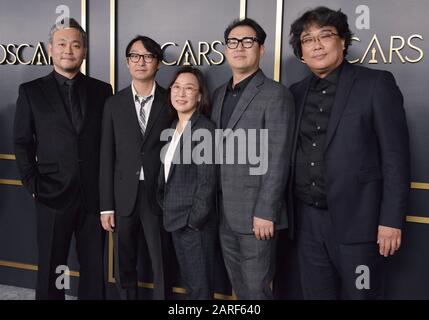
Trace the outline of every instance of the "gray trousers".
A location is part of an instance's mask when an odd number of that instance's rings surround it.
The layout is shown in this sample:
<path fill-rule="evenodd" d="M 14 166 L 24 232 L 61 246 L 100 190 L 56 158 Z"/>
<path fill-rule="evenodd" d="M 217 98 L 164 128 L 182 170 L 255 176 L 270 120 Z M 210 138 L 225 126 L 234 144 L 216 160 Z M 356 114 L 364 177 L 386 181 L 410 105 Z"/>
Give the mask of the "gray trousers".
<path fill-rule="evenodd" d="M 267 240 L 257 240 L 254 234 L 240 234 L 232 231 L 223 218 L 219 230 L 221 247 L 226 269 L 234 291 L 239 300 L 266 300 L 273 299 L 273 293 L 271 287 L 271 282 L 274 276 L 275 270 L 275 249 L 278 237 L 276 232 L 274 238 Z"/>

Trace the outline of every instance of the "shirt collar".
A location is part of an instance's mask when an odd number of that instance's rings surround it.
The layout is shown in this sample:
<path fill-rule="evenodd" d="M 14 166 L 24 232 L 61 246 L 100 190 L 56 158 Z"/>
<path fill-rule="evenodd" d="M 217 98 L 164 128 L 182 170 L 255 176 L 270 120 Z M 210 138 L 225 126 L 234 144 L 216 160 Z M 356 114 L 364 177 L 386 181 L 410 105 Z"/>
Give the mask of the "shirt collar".
<path fill-rule="evenodd" d="M 313 76 L 314 85 L 316 85 L 318 81 L 319 82 L 326 82 L 330 84 L 337 85 L 342 68 L 344 64 L 344 62 L 342 62 L 335 70 L 330 73 L 324 78 L 319 78 L 318 76 L 314 75 Z"/>
<path fill-rule="evenodd" d="M 57 82 L 60 86 L 64 85 L 65 83 L 71 80 L 75 82 L 77 82 L 81 80 L 83 76 L 83 75 L 80 71 L 74 78 L 70 79 L 60 74 L 54 70 L 54 76 Z"/>
<path fill-rule="evenodd" d="M 154 80 L 154 84 L 150 94 L 147 96 L 140 96 L 137 92 L 134 86 L 134 84 L 132 81 L 131 86 L 131 87 L 133 95 L 133 97 L 137 96 L 139 99 L 140 100 L 144 98 L 146 98 L 152 95 L 153 98 L 154 96 L 154 95 L 156 87 L 156 83 Z"/>
<path fill-rule="evenodd" d="M 227 87 L 228 91 L 235 91 L 239 90 L 240 91 L 245 89 L 249 83 L 260 70 L 259 68 L 257 71 L 252 74 L 235 85 L 233 89 L 232 87 L 233 81 L 232 77 L 230 80 Z"/>

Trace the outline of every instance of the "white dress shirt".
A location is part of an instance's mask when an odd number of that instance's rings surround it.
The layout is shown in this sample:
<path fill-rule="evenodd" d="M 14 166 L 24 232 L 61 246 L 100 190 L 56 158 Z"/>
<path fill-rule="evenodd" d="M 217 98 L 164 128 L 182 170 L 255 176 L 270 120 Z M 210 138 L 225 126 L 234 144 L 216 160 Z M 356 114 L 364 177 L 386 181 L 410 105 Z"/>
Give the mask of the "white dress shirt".
<path fill-rule="evenodd" d="M 167 182 L 168 177 L 173 159 L 176 149 L 182 135 L 183 131 L 179 133 L 176 129 L 172 138 L 172 140 L 169 145 L 164 159 L 164 170 L 165 182 Z"/>

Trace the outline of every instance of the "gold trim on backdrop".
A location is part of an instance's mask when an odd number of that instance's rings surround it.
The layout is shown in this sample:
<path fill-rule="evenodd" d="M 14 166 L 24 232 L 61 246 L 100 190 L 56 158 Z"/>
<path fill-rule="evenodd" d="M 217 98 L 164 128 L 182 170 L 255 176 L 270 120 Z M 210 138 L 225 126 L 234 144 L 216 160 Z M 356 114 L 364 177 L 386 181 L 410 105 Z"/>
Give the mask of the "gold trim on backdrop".
<path fill-rule="evenodd" d="M 219 300 L 237 300 L 237 297 L 234 292 L 232 295 L 227 295 L 216 293 L 214 295 L 214 299 Z"/>
<path fill-rule="evenodd" d="M 412 182 L 411 185 L 411 189 L 418 189 L 425 190 L 429 190 L 429 183 Z"/>
<path fill-rule="evenodd" d="M 6 261 L 2 260 L 0 260 L 0 266 L 6 267 L 10 267 L 12 268 L 28 270 L 33 271 L 37 271 L 38 269 L 38 267 L 36 265 L 28 264 L 13 262 Z"/>
<path fill-rule="evenodd" d="M 246 13 L 247 7 L 247 0 L 240 0 L 240 20 L 242 20 L 246 18 L 247 12 Z"/>
<path fill-rule="evenodd" d="M 112 283 L 115 283 L 115 280 L 113 274 L 114 267 L 113 264 L 113 233 L 111 232 L 109 232 L 108 245 L 108 281 Z"/>
<path fill-rule="evenodd" d="M 33 271 L 37 271 L 38 269 L 37 265 L 21 263 L 16 262 L 12 262 L 8 261 L 0 260 L 0 266 L 7 267 L 11 267 L 11 268 L 27 270 Z M 79 272 L 75 271 L 70 271 L 70 276 L 79 277 Z"/>
<path fill-rule="evenodd" d="M 282 41 L 283 18 L 283 0 L 277 0 L 276 15 L 276 27 L 275 46 L 274 69 L 274 80 L 278 82 L 280 82 L 281 74 L 281 63 Z"/>
<path fill-rule="evenodd" d="M 87 0 L 81 0 L 81 25 L 83 29 L 87 32 L 88 32 L 87 27 Z M 86 75 L 87 69 L 87 58 L 85 58 L 81 67 L 81 72 Z"/>
<path fill-rule="evenodd" d="M 16 158 L 14 154 L 0 154 L 0 160 L 16 160 Z"/>
<path fill-rule="evenodd" d="M 112 87 L 113 91 L 113 93 L 116 93 L 115 82 L 116 84 L 115 73 L 115 59 L 116 59 L 115 55 L 116 47 L 115 37 L 116 33 L 116 0 L 110 0 L 110 83 Z"/>
<path fill-rule="evenodd" d="M 22 184 L 21 180 L 5 179 L 0 179 L 0 185 L 7 185 L 18 186 L 22 186 Z"/>
<path fill-rule="evenodd" d="M 425 224 L 429 224 L 429 217 L 413 216 L 407 216 L 406 219 L 407 222 L 418 223 Z"/>
<path fill-rule="evenodd" d="M 113 272 L 114 268 L 113 261 L 114 261 L 113 242 L 113 233 L 109 231 L 108 244 L 108 282 L 111 283 L 116 283 Z M 227 295 L 216 293 L 215 292 L 214 297 L 215 299 L 224 300 L 236 300 L 237 298 L 235 294 L 231 295 Z M 138 282 L 138 287 L 143 288 L 149 289 L 153 289 L 154 287 L 153 283 Z M 186 294 L 186 289 L 179 287 L 173 287 L 172 290 L 173 293 L 184 294 Z"/>

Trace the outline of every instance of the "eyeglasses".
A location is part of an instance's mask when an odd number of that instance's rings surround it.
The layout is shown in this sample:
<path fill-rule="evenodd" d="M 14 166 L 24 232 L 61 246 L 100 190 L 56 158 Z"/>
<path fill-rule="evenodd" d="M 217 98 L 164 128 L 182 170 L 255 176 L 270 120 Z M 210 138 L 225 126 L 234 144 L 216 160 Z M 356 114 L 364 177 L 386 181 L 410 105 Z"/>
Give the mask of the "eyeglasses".
<path fill-rule="evenodd" d="M 151 63 L 156 56 L 152 54 L 145 54 L 141 55 L 136 53 L 131 53 L 127 56 L 130 61 L 134 63 L 138 63 L 139 62 L 142 57 L 145 63 Z"/>
<path fill-rule="evenodd" d="M 339 36 L 339 35 L 331 31 L 322 31 L 316 36 L 312 36 L 308 35 L 301 39 L 301 45 L 307 47 L 311 47 L 317 43 L 318 40 L 322 44 L 326 44 L 332 41 L 332 40 L 335 36 Z"/>
<path fill-rule="evenodd" d="M 258 42 L 258 39 L 255 37 L 243 37 L 242 39 L 232 38 L 227 38 L 226 41 L 226 46 L 230 49 L 234 49 L 238 48 L 240 41 L 242 45 L 242 47 L 247 49 L 252 48 L 255 42 Z"/>
<path fill-rule="evenodd" d="M 198 89 L 188 86 L 184 87 L 178 86 L 180 85 L 175 84 L 170 87 L 173 94 L 177 94 L 181 92 L 182 92 L 182 88 L 184 90 L 186 95 L 189 96 L 190 96 L 195 92 L 193 91 L 198 91 Z"/>

